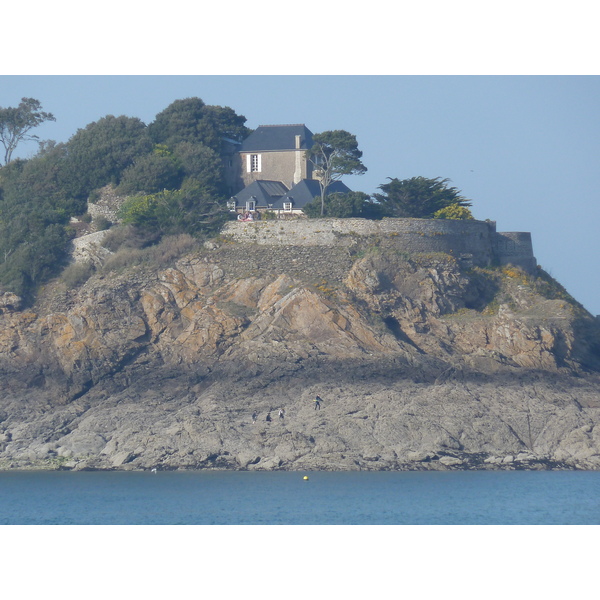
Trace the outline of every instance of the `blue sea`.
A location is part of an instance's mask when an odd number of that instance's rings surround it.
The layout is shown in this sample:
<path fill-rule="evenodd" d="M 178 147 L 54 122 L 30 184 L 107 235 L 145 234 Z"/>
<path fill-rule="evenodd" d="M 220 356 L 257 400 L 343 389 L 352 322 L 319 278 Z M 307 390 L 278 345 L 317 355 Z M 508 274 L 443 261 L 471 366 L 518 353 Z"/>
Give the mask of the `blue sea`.
<path fill-rule="evenodd" d="M 202 471 L 194 472 L 0 472 L 0 524 L 5 525 L 593 525 L 600 524 L 600 472 L 534 471 L 362 472 L 259 472 Z"/>

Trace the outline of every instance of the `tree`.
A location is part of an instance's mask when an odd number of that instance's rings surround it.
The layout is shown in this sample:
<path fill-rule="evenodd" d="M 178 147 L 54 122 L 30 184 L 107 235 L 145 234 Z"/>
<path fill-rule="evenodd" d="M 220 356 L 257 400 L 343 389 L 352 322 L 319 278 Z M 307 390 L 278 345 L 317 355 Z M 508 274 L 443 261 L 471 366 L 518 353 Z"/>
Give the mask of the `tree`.
<path fill-rule="evenodd" d="M 221 151 L 222 139 L 227 138 L 237 141 L 241 141 L 251 133 L 251 130 L 245 126 L 246 118 L 241 115 L 237 115 L 233 109 L 216 105 L 205 105 L 203 109 L 203 117 L 197 128 L 201 142 L 218 153 Z"/>
<path fill-rule="evenodd" d="M 471 202 L 462 196 L 460 190 L 454 187 L 450 187 L 446 184 L 451 180 L 438 177 L 433 179 L 418 176 L 403 180 L 388 178 L 391 182 L 378 186 L 385 194 L 374 194 L 375 199 L 382 205 L 385 216 L 405 218 L 432 218 L 436 212 L 449 206 L 456 205 L 463 207 L 471 206 Z"/>
<path fill-rule="evenodd" d="M 321 193 L 321 217 L 325 212 L 325 201 L 326 191 L 333 181 L 339 180 L 344 175 L 363 174 L 368 170 L 361 161 L 362 153 L 358 148 L 356 137 L 345 130 L 335 130 L 313 135 L 313 146 L 307 153 L 308 160 L 314 167 L 319 178 Z"/>
<path fill-rule="evenodd" d="M 324 209 L 321 214 L 321 200 L 318 196 L 310 203 L 304 206 L 303 211 L 309 218 L 313 218 L 321 216 L 336 218 L 353 218 L 380 219 L 382 215 L 379 205 L 373 202 L 369 195 L 362 192 L 355 192 L 339 193 L 327 194 L 324 201 Z"/>
<path fill-rule="evenodd" d="M 86 204 L 84 200 L 76 199 L 66 191 L 67 185 L 65 166 L 67 155 L 66 145 L 50 143 L 41 148 L 37 155 L 27 160 L 16 159 L 2 169 L 3 176 L 0 184 L 3 188 L 6 204 L 25 210 L 29 207 L 44 209 L 48 208 L 65 214 L 68 223 L 68 217 L 84 213 L 86 209 Z"/>
<path fill-rule="evenodd" d="M 246 118 L 235 113 L 231 108 L 206 105 L 200 98 L 194 97 L 174 101 L 165 109 L 157 115 L 155 119 L 148 127 L 149 134 L 155 144 L 165 144 L 172 149 L 180 142 L 201 143 L 218 153 L 221 149 L 221 139 L 225 136 L 239 141 L 248 135 L 249 131 L 244 125 Z"/>
<path fill-rule="evenodd" d="M 134 163 L 135 159 L 152 152 L 153 146 L 148 136 L 146 125 L 139 119 L 131 117 L 107 115 L 107 116 L 78 130 L 67 143 L 67 159 L 66 163 L 69 191 L 75 198 L 86 198 L 91 191 L 110 183 L 118 184 L 125 169 Z"/>
<path fill-rule="evenodd" d="M 126 168 L 123 173 L 117 191 L 122 194 L 137 193 L 142 191 L 149 194 L 155 193 L 165 189 L 170 190 L 178 188 L 182 180 L 182 170 L 176 158 L 169 152 L 163 152 L 158 150 L 135 159 L 132 165 Z"/>
<path fill-rule="evenodd" d="M 4 163 L 7 164 L 11 161 L 12 154 L 20 142 L 24 141 L 39 140 L 38 136 L 28 133 L 34 128 L 46 121 L 57 121 L 51 113 L 43 112 L 40 101 L 32 98 L 23 98 L 17 107 L 0 108 L 0 141 L 3 145 L 5 149 Z"/>
<path fill-rule="evenodd" d="M 218 153 L 202 143 L 181 142 L 174 147 L 174 154 L 182 168 L 186 181 L 194 180 L 200 186 L 204 188 L 206 192 L 212 195 L 224 195 L 225 191 L 225 186 L 223 172 L 223 164 Z"/>

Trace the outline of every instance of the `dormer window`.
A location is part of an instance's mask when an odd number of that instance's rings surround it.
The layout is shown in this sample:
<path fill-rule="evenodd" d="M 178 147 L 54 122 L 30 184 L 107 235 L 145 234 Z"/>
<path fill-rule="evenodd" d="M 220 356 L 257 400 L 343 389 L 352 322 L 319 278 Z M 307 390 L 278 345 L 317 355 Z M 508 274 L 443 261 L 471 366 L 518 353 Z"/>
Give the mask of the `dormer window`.
<path fill-rule="evenodd" d="M 250 211 L 255 211 L 256 207 L 256 201 L 253 196 L 251 200 L 246 201 L 246 211 L 252 212 Z"/>
<path fill-rule="evenodd" d="M 261 172 L 261 154 L 248 154 L 247 157 L 247 172 L 251 172 L 256 173 Z"/>
<path fill-rule="evenodd" d="M 235 212 L 236 210 L 237 203 L 235 199 L 232 199 L 227 202 L 227 209 L 230 211 Z"/>
<path fill-rule="evenodd" d="M 291 212 L 292 210 L 292 202 L 290 201 L 284 201 L 283 204 L 283 208 L 284 212 Z"/>

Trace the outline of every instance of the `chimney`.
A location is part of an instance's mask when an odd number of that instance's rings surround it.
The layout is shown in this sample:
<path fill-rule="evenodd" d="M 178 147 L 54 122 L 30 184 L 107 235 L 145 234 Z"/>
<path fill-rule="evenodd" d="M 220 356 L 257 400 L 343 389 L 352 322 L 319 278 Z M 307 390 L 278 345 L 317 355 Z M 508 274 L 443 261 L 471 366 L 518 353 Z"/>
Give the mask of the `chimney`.
<path fill-rule="evenodd" d="M 296 149 L 300 149 L 301 147 L 301 137 L 300 135 L 296 135 L 295 138 L 295 147 Z"/>

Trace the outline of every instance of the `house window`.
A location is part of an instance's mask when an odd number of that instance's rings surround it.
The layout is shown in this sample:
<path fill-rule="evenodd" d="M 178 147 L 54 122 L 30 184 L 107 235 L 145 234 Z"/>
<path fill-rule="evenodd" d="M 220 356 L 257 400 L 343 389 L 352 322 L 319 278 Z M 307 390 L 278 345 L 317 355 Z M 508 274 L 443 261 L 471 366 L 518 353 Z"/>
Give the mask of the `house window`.
<path fill-rule="evenodd" d="M 236 200 L 231 200 L 227 202 L 227 207 L 229 211 L 235 211 L 236 209 L 237 204 Z"/>
<path fill-rule="evenodd" d="M 283 202 L 283 208 L 284 212 L 291 212 L 292 210 L 292 202 Z"/>
<path fill-rule="evenodd" d="M 248 154 L 246 158 L 247 162 L 247 172 L 261 172 L 261 154 Z"/>
<path fill-rule="evenodd" d="M 256 201 L 252 200 L 250 200 L 246 202 L 246 211 L 255 211 L 256 205 Z"/>

